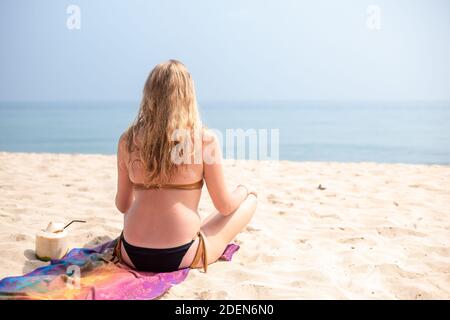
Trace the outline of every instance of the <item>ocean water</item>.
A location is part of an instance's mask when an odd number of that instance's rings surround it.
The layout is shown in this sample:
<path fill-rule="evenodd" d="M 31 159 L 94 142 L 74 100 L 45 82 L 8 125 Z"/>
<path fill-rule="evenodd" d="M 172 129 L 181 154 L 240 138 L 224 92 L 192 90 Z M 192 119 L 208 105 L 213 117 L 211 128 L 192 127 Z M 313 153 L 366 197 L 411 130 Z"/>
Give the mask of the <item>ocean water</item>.
<path fill-rule="evenodd" d="M 235 102 L 231 103 L 205 102 L 200 104 L 200 112 L 204 123 L 210 128 L 218 129 L 225 134 L 225 129 L 279 129 L 279 158 L 283 160 L 306 161 L 378 162 L 399 163 L 450 164 L 450 102 L 302 102 Z M 0 151 L 23 152 L 43 152 L 115 154 L 117 145 L 117 139 L 133 120 L 138 110 L 138 102 L 1 102 L 0 107 Z"/>

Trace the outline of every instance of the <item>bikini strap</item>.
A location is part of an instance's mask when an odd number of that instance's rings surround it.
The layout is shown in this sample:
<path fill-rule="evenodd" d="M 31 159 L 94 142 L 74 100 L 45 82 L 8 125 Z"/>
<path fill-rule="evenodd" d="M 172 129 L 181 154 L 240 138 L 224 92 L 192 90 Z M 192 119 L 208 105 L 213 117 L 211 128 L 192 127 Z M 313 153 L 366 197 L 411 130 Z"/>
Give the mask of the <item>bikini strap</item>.
<path fill-rule="evenodd" d="M 133 184 L 133 188 L 137 190 L 141 190 L 162 189 L 169 189 L 188 190 L 201 189 L 203 186 L 204 182 L 203 177 L 202 179 L 196 182 L 188 184 L 156 184 L 147 186 L 143 184 L 136 184 L 138 183 Z"/>
<path fill-rule="evenodd" d="M 195 268 L 199 263 L 202 259 L 203 264 L 203 268 L 205 273 L 207 272 L 208 261 L 207 260 L 207 253 L 206 244 L 204 238 L 205 237 L 201 230 L 197 234 L 197 235 L 199 239 L 199 243 L 193 260 L 190 266 L 191 268 Z"/>
<path fill-rule="evenodd" d="M 123 230 L 120 235 L 115 241 L 115 245 L 113 249 L 112 260 L 110 261 L 115 263 L 118 262 L 122 262 L 121 245 L 121 244 L 123 240 Z"/>

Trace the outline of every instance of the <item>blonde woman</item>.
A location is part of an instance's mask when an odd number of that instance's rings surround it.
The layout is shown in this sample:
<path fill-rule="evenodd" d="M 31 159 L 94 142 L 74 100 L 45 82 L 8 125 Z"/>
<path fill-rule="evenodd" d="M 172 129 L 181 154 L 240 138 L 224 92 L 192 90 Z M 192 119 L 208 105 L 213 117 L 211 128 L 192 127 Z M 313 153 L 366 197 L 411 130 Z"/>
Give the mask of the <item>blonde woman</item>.
<path fill-rule="evenodd" d="M 245 227 L 252 217 L 256 208 L 256 193 L 250 188 L 240 184 L 232 191 L 228 190 L 223 171 L 220 146 L 215 136 L 202 127 L 198 112 L 193 80 L 185 66 L 179 61 L 171 60 L 155 66 L 145 84 L 139 112 L 135 121 L 119 140 L 117 157 L 118 179 L 116 206 L 124 215 L 124 227 L 118 246 L 118 254 L 122 261 L 138 270 L 156 272 L 168 272 L 187 267 L 207 269 L 207 265 L 216 261 L 221 255 L 229 242 Z M 218 212 L 212 214 L 202 221 L 197 211 L 204 182 L 214 205 Z"/>

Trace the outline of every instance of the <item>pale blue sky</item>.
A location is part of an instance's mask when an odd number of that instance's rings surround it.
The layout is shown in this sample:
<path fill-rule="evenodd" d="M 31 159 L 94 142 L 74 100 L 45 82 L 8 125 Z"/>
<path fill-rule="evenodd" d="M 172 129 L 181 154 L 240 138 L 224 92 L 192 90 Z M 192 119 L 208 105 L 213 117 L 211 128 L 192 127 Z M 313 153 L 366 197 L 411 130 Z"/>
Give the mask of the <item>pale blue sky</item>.
<path fill-rule="evenodd" d="M 143 83 L 152 67 L 160 61 L 175 58 L 185 62 L 196 80 L 198 98 L 203 101 L 336 99 L 343 100 L 450 100 L 450 0 L 404 0 L 368 1 L 364 0 L 292 1 L 231 0 L 215 1 L 82 0 L 62 1 L 0 0 L 0 100 L 140 100 Z M 381 31 L 371 31 L 366 26 L 366 10 L 369 4 L 377 4 L 381 9 Z M 76 3 L 81 9 L 81 29 L 69 31 L 66 26 L 66 7 Z"/>

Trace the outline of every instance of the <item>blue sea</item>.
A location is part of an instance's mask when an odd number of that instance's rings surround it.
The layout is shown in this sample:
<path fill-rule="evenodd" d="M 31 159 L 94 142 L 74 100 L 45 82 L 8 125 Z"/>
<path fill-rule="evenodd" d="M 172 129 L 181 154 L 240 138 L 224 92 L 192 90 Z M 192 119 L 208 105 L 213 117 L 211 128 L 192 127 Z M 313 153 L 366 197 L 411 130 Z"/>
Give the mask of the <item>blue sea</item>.
<path fill-rule="evenodd" d="M 391 163 L 450 164 L 450 102 L 333 102 L 302 101 L 298 102 L 209 102 L 200 103 L 200 110 L 203 121 L 208 127 L 223 131 L 228 128 L 255 129 L 279 129 L 279 158 L 283 160 L 306 161 L 327 161 L 358 162 L 365 161 Z M 139 102 L 117 102 L 0 102 L 0 151 L 21 152 L 41 152 L 107 154 L 115 154 L 118 136 L 132 123 L 138 109 Z"/>

